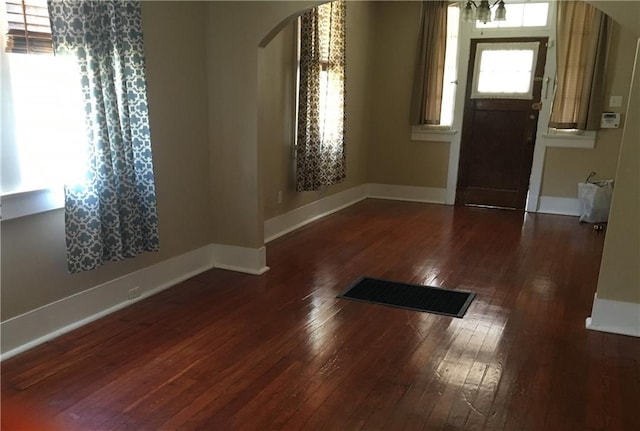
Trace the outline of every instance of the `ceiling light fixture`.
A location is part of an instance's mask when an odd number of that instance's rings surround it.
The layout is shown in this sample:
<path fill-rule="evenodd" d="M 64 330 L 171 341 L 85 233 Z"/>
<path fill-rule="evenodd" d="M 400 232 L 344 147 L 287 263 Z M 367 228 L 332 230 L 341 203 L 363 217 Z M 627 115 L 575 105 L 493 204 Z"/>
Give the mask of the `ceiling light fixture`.
<path fill-rule="evenodd" d="M 473 0 L 469 0 L 464 7 L 462 17 L 464 22 L 470 22 L 474 20 L 480 21 L 484 23 L 491 22 L 491 8 L 497 6 L 493 20 L 496 21 L 506 21 L 506 8 L 503 0 L 496 0 L 491 6 L 488 0 L 481 0 L 478 6 Z M 473 7 L 475 7 L 475 14 L 473 11 Z"/>

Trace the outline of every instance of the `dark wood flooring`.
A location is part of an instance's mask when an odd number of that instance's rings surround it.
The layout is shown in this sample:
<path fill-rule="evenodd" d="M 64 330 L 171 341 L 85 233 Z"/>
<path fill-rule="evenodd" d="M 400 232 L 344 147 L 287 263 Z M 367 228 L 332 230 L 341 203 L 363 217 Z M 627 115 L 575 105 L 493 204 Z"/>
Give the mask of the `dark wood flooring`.
<path fill-rule="evenodd" d="M 64 430 L 496 430 L 640 430 L 640 339 L 585 330 L 585 319 L 591 312 L 604 236 L 576 218 L 368 199 L 268 244 L 269 272 L 259 277 L 214 269 L 2 363 L 3 418 L 18 403 L 61 423 Z M 335 296 L 361 275 L 477 292 L 477 296 L 463 319 L 339 299 Z"/>

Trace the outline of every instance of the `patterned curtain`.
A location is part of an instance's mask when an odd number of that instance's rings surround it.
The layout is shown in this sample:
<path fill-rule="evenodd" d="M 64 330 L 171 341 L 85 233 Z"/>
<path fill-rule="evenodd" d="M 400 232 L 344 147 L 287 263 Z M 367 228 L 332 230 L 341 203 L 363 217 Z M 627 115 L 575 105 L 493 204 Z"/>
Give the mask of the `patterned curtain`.
<path fill-rule="evenodd" d="M 65 217 L 67 253 L 69 272 L 77 272 L 94 269 L 106 262 L 135 256 L 145 251 L 157 251 L 159 247 L 157 211 L 146 93 L 146 82 L 141 10 L 138 1 L 126 1 L 48 0 L 55 53 L 75 55 L 78 62 L 86 114 L 88 145 L 87 173 L 84 183 L 65 186 Z"/>
<path fill-rule="evenodd" d="M 346 33 L 345 25 L 346 9 L 344 0 L 338 0 L 315 8 L 304 14 L 300 20 L 300 68 L 297 143 L 296 176 L 297 191 L 311 191 L 342 182 L 346 179 L 345 124 L 345 61 Z"/>

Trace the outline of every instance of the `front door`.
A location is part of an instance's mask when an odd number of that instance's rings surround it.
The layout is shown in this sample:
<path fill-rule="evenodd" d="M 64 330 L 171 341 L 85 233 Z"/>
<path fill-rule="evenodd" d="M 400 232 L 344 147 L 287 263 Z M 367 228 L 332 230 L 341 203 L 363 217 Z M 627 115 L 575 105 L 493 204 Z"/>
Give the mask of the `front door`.
<path fill-rule="evenodd" d="M 524 210 L 528 190 L 536 133 L 546 53 L 547 38 L 504 38 L 498 39 L 472 39 L 461 141 L 461 147 L 456 198 L 456 204 L 490 206 Z"/>

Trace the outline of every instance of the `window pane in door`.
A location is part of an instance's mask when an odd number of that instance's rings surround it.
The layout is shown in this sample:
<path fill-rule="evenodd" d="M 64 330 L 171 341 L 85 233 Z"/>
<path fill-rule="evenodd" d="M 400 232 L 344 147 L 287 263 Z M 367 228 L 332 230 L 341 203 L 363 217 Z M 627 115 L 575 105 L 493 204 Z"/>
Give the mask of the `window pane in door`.
<path fill-rule="evenodd" d="M 477 45 L 472 90 L 472 98 L 496 98 L 527 99 L 531 97 L 533 84 L 533 72 L 539 46 L 537 42 L 516 43 L 482 43 Z"/>
<path fill-rule="evenodd" d="M 533 50 L 497 50 L 495 51 L 483 51 L 480 64 L 480 72 L 478 82 L 478 92 L 483 93 L 527 93 L 530 89 L 533 54 Z"/>

